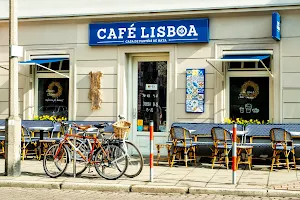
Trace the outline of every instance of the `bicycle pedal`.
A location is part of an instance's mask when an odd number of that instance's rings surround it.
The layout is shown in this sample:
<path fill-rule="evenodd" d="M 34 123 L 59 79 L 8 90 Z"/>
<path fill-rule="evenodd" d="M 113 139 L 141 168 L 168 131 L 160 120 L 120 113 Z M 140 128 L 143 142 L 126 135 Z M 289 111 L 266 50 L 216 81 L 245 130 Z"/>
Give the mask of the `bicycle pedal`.
<path fill-rule="evenodd" d="M 93 171 L 89 170 L 88 173 L 93 173 Z"/>

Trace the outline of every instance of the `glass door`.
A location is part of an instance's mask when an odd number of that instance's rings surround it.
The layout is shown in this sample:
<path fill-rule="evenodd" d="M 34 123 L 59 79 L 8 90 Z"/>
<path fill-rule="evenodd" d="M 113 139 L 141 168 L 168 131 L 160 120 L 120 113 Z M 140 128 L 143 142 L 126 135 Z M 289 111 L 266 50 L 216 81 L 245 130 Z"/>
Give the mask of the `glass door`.
<path fill-rule="evenodd" d="M 135 138 L 135 142 L 139 145 L 142 151 L 149 151 L 149 125 L 150 119 L 154 121 L 155 142 L 159 142 L 167 137 L 167 94 L 167 79 L 168 75 L 167 70 L 168 63 L 167 58 L 157 57 L 148 57 L 146 58 L 138 58 L 134 59 L 133 76 L 133 127 L 132 125 L 133 133 L 133 137 Z"/>

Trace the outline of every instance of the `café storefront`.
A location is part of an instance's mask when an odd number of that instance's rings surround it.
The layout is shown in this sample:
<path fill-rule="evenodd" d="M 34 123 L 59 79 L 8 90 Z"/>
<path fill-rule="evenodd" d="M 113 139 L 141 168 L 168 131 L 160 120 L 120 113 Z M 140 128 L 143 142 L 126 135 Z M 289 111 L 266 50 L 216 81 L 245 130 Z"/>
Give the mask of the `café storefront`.
<path fill-rule="evenodd" d="M 281 41 L 278 20 L 272 21 L 272 12 L 264 12 L 255 16 L 250 13 L 240 17 L 230 15 L 221 17 L 216 15 L 209 17 L 201 15 L 192 17 L 179 16 L 175 19 L 161 17 L 157 19 L 142 19 L 102 22 L 96 19 L 71 23 L 59 22 L 48 22 L 42 25 L 37 23 L 20 24 L 20 34 L 29 36 L 25 39 L 21 38 L 20 44 L 24 44 L 24 58 L 20 62 L 20 71 L 27 76 L 19 76 L 20 102 L 20 112 L 23 119 L 32 119 L 35 115 L 52 114 L 64 116 L 71 120 L 104 121 L 115 121 L 120 114 L 133 123 L 129 136 L 140 148 L 142 152 L 148 152 L 149 120 L 154 120 L 155 143 L 166 142 L 171 124 L 175 122 L 218 123 L 223 122 L 227 118 L 257 119 L 261 121 L 284 122 L 294 122 L 299 118 L 293 111 L 291 105 L 297 98 L 297 87 L 293 87 L 285 73 L 297 71 L 294 67 L 286 68 L 287 59 L 289 52 L 283 49 L 296 47 L 280 47 Z M 101 72 L 100 85 L 100 109 L 92 110 L 89 95 L 91 89 L 90 72 Z M 298 18 L 296 14 L 283 13 L 291 18 Z M 291 22 L 285 21 L 287 28 Z M 293 92 L 294 95 L 282 95 Z M 5 106 L 0 101 L 0 108 Z M 36 36 L 35 32 L 43 33 Z M 295 77 L 290 79 L 295 83 Z M 230 24 L 229 28 L 223 24 Z M 272 26 L 275 31 L 272 35 Z"/>

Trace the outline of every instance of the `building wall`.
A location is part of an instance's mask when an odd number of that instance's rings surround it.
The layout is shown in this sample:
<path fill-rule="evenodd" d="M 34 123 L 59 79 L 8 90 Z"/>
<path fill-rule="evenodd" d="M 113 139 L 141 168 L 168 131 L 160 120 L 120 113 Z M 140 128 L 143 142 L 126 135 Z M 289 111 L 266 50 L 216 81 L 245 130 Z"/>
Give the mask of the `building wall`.
<path fill-rule="evenodd" d="M 282 101 L 283 109 L 283 114 L 282 119 L 284 123 L 299 123 L 300 117 L 300 70 L 300 29 L 299 24 L 300 12 L 294 12 L 292 13 L 284 13 L 282 16 L 282 24 L 281 28 L 282 32 L 281 51 L 281 61 L 282 79 L 283 103 Z"/>
<path fill-rule="evenodd" d="M 119 48 L 116 46 L 105 46 L 92 47 L 88 46 L 88 23 L 78 23 L 75 21 L 63 21 L 53 22 L 26 22 L 20 24 L 19 43 L 25 48 L 25 52 L 34 51 L 50 50 L 55 53 L 56 50 L 69 48 L 74 50 L 74 65 L 77 74 L 76 79 L 76 120 L 116 120 L 117 116 L 117 78 L 118 56 Z M 230 14 L 226 15 L 213 15 L 209 17 L 210 21 L 210 43 L 195 44 L 180 44 L 176 45 L 176 77 L 177 81 L 175 95 L 176 108 L 175 111 L 175 121 L 213 122 L 217 113 L 220 113 L 222 108 L 217 105 L 222 103 L 218 97 L 221 91 L 218 87 L 216 77 L 220 78 L 215 71 L 205 60 L 208 58 L 214 58 L 220 56 L 216 54 L 216 44 L 237 44 L 241 41 L 250 41 L 271 38 L 271 12 L 257 14 L 252 13 L 237 15 Z M 284 122 L 295 122 L 300 115 L 294 110 L 295 106 L 300 106 L 300 102 L 298 96 L 300 96 L 300 86 L 296 81 L 300 75 L 300 67 L 294 67 L 296 62 L 300 60 L 299 41 L 300 28 L 295 25 L 300 14 L 294 13 L 284 13 L 282 16 L 282 56 L 281 67 L 282 73 L 283 101 L 283 115 L 282 117 Z M 206 76 L 205 113 L 201 114 L 185 113 L 185 70 L 188 68 L 206 68 Z M 91 111 L 91 103 L 88 98 L 89 86 L 90 83 L 88 74 L 92 71 L 99 71 L 103 72 L 101 87 L 103 100 L 102 107 L 99 111 Z M 8 114 L 7 108 L 8 102 L 8 72 L 0 68 L 0 90 L 1 94 L 0 99 L 0 118 L 5 118 Z M 8 31 L 7 24 L 0 24 L 0 64 L 8 64 Z M 23 76 L 19 76 L 20 108 L 23 114 L 28 108 L 28 102 L 24 97 L 30 90 L 23 85 L 28 84 L 28 80 Z M 21 70 L 28 74 L 28 68 L 22 68 Z M 23 118 L 29 118 L 24 113 Z M 278 81 L 281 77 L 275 77 Z"/>

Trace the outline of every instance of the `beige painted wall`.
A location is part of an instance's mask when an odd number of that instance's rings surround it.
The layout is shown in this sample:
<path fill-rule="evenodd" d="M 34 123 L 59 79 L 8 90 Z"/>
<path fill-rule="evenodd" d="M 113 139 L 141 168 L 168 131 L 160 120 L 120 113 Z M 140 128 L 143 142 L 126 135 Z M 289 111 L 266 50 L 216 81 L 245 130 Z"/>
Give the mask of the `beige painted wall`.
<path fill-rule="evenodd" d="M 51 50 L 54 52 L 59 49 L 69 48 L 73 48 L 75 52 L 74 63 L 77 72 L 76 81 L 76 89 L 77 93 L 76 97 L 76 116 L 77 120 L 116 120 L 117 112 L 117 84 L 118 46 L 106 46 L 92 47 L 88 46 L 88 23 L 84 23 L 76 24 L 76 21 L 64 22 L 57 23 L 53 22 L 42 22 L 20 23 L 20 45 L 24 46 L 26 52 L 37 50 Z M 224 15 L 219 17 L 212 15 L 210 18 L 210 33 L 211 41 L 207 44 L 180 44 L 176 45 L 176 73 L 175 77 L 177 81 L 175 95 L 175 101 L 176 105 L 175 116 L 176 121 L 210 122 L 214 122 L 215 115 L 220 111 L 216 109 L 214 98 L 218 91 L 216 91 L 216 71 L 204 60 L 215 57 L 215 43 L 221 41 L 237 43 L 242 40 L 253 39 L 265 39 L 271 37 L 271 12 L 267 12 L 269 13 L 256 15 L 255 13 L 240 16 Z M 293 108 L 300 105 L 300 84 L 296 82 L 300 77 L 300 65 L 298 68 L 298 63 L 300 60 L 300 42 L 299 38 L 300 34 L 300 28 L 296 25 L 300 16 L 300 14 L 294 13 L 295 14 L 284 13 L 282 16 L 282 57 L 281 61 L 282 75 L 283 99 L 283 112 L 282 117 L 284 122 L 295 122 L 300 116 Z M 205 113 L 201 114 L 185 113 L 185 70 L 188 68 L 206 68 L 206 74 Z M 103 71 L 102 85 L 103 101 L 101 110 L 93 112 L 91 110 L 91 103 L 88 98 L 89 84 L 89 77 L 88 75 L 90 71 Z M 2 96 L 0 99 L 0 118 L 7 118 L 8 88 L 8 78 L 6 70 L 0 70 L 0 91 Z M 0 24 L 0 64 L 8 65 L 8 33 L 7 24 Z M 21 76 L 19 77 L 20 104 L 21 114 L 27 106 L 27 102 L 21 97 L 29 91 L 23 86 L 27 83 L 25 77 Z M 21 69 L 26 73 L 26 68 Z"/>
<path fill-rule="evenodd" d="M 282 83 L 283 99 L 282 106 L 283 104 L 283 110 L 282 121 L 285 123 L 300 123 L 300 61 L 300 29 L 299 25 L 300 13 L 287 13 L 282 15 L 282 27 L 281 56 Z"/>

